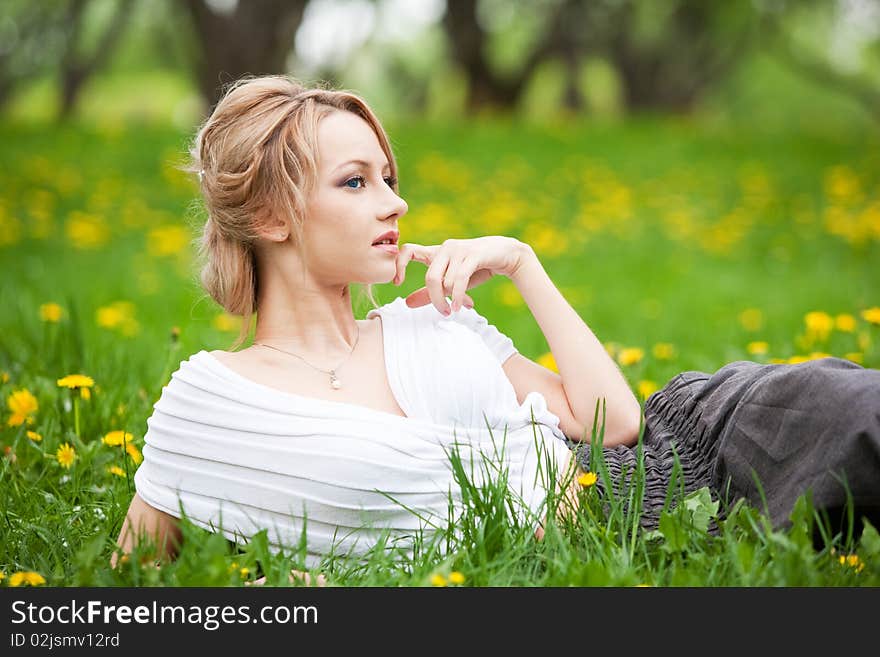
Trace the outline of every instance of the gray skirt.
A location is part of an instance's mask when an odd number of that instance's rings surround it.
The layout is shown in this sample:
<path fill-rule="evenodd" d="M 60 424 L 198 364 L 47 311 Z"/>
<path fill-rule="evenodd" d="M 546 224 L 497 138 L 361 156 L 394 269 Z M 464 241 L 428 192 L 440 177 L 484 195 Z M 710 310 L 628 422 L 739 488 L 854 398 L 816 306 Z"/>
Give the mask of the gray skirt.
<path fill-rule="evenodd" d="M 848 493 L 857 515 L 867 516 L 876 526 L 880 513 L 880 372 L 840 358 L 830 357 L 796 364 L 763 364 L 747 361 L 731 362 L 712 374 L 698 371 L 683 371 L 647 399 L 644 410 L 643 459 L 645 477 L 640 522 L 645 529 L 656 528 L 667 498 L 674 505 L 683 495 L 707 486 L 724 510 L 740 497 L 767 514 L 776 529 L 790 525 L 790 514 L 798 497 L 809 491 L 814 507 L 838 515 L 846 508 Z M 637 449 L 620 446 L 601 450 L 615 495 L 625 494 L 637 465 Z M 585 469 L 590 470 L 590 447 L 581 444 L 576 450 L 578 462 Z"/>

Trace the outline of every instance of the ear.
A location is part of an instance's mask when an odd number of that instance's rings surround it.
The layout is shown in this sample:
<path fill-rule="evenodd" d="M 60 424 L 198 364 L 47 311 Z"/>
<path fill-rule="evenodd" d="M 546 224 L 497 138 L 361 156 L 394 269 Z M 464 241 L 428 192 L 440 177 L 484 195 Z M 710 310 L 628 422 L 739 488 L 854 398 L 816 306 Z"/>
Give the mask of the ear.
<path fill-rule="evenodd" d="M 289 238 L 291 230 L 290 223 L 279 216 L 274 214 L 258 218 L 256 222 L 257 226 L 257 233 L 260 238 L 273 242 L 284 242 Z"/>

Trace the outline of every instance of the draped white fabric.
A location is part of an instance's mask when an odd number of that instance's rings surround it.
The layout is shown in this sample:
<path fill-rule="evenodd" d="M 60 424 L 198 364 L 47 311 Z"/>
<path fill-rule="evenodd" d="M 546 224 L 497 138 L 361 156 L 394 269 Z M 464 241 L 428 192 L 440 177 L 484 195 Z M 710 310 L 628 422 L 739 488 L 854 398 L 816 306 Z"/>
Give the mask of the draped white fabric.
<path fill-rule="evenodd" d="M 405 551 L 414 532 L 448 524 L 450 498 L 457 510 L 462 498 L 450 466 L 448 451 L 455 448 L 470 467 L 468 477 L 479 485 L 488 471 L 481 455 L 506 468 L 510 491 L 523 502 L 519 518 L 540 520 L 549 480 L 548 469 L 562 472 L 570 452 L 554 415 L 539 392 L 530 392 L 521 405 L 500 365 L 517 350 L 510 340 L 471 308 L 444 317 L 432 305 L 410 310 L 401 297 L 367 314 L 381 316 L 388 382 L 407 418 L 357 405 L 290 394 L 243 377 L 203 350 L 184 360 L 162 392 L 147 423 L 143 462 L 134 476 L 137 492 L 148 504 L 180 518 L 182 508 L 189 520 L 240 542 L 266 528 L 273 548 L 296 546 L 305 532 L 308 568 L 330 553 L 359 554 L 371 547 L 385 528 Z"/>

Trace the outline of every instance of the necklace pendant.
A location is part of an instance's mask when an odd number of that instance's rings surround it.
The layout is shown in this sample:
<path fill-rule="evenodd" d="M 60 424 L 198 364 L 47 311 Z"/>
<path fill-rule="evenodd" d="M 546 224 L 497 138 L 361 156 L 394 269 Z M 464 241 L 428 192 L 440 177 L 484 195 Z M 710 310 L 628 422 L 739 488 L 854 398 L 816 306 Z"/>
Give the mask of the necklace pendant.
<path fill-rule="evenodd" d="M 340 389 L 342 386 L 342 382 L 338 378 L 335 373 L 332 369 L 330 372 L 330 384 L 333 389 Z"/>

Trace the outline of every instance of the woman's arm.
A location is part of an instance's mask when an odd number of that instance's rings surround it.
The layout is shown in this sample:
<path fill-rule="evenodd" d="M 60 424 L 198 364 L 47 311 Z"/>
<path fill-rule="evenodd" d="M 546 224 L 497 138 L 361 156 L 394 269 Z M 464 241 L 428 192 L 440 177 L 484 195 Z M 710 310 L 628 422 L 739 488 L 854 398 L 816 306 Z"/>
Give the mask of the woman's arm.
<path fill-rule="evenodd" d="M 545 336 L 558 368 L 563 389 L 573 416 L 585 429 L 588 440 L 592 432 L 596 403 L 599 398 L 605 398 L 607 412 L 603 445 L 610 447 L 621 444 L 631 446 L 637 443 L 641 416 L 641 406 L 620 370 L 591 330 L 554 285 L 531 247 L 523 242 L 523 252 L 520 266 L 509 278 L 517 288 Z M 601 403 L 598 423 L 602 427 Z"/>
<path fill-rule="evenodd" d="M 182 536 L 178 518 L 149 505 L 136 493 L 132 500 L 117 541 L 119 550 L 115 550 L 111 557 L 110 566 L 114 569 L 122 554 L 128 554 L 143 536 L 150 535 L 158 549 L 157 559 L 174 559 L 179 552 Z M 289 579 L 292 584 L 297 578 L 311 587 L 311 578 L 309 573 L 293 569 Z M 317 574 L 316 586 L 326 586 L 326 580 L 322 574 Z M 253 583 L 261 586 L 265 582 L 265 577 L 261 577 Z"/>
<path fill-rule="evenodd" d="M 174 559 L 178 552 L 181 541 L 181 534 L 178 519 L 173 516 L 147 504 L 136 492 L 131 502 L 117 541 L 119 550 L 115 550 L 111 557 L 110 566 L 115 569 L 118 560 L 122 554 L 126 554 L 133 550 L 141 538 L 147 535 L 153 539 L 158 551 L 156 559 Z"/>
<path fill-rule="evenodd" d="M 524 358 L 511 357 L 505 371 L 516 389 L 518 400 L 536 387 L 547 394 L 547 401 L 568 433 L 591 435 L 597 401 L 602 397 L 607 401 L 604 445 L 634 445 L 638 439 L 642 408 L 622 373 L 596 337 L 551 281 L 531 246 L 514 238 L 496 235 L 463 240 L 447 239 L 440 245 L 403 244 L 398 254 L 396 284 L 402 284 L 408 263 L 413 260 L 426 263 L 425 286 L 407 296 L 406 305 L 415 308 L 431 302 L 443 315 L 448 315 L 469 300 L 466 290 L 482 283 L 494 275 L 503 275 L 511 280 L 532 312 L 550 347 L 561 376 L 558 384 L 537 365 Z M 567 401 L 570 413 L 563 409 L 562 397 Z M 451 305 L 444 296 L 449 290 L 452 294 Z"/>

